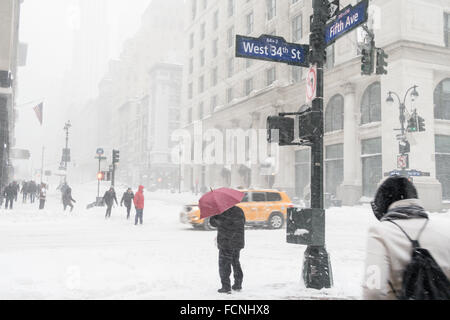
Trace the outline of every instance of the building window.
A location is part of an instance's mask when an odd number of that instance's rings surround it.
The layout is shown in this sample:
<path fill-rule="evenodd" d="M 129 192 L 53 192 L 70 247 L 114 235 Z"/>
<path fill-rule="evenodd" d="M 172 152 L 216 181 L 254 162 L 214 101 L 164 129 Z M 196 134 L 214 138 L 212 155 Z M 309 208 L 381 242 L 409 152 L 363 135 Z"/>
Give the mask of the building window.
<path fill-rule="evenodd" d="M 276 80 L 276 68 L 274 67 L 271 68 L 266 70 L 266 77 L 267 83 L 266 81 L 267 86 L 269 86 L 273 84 Z"/>
<path fill-rule="evenodd" d="M 245 95 L 248 96 L 253 90 L 254 89 L 253 84 L 253 78 L 250 78 L 245 80 Z"/>
<path fill-rule="evenodd" d="M 325 69 L 327 69 L 328 70 L 333 68 L 335 64 L 335 46 L 333 43 L 332 45 L 326 48 L 326 62 Z"/>
<path fill-rule="evenodd" d="M 234 27 L 230 27 L 227 32 L 227 42 L 228 48 L 231 48 L 233 46 L 234 40 Z"/>
<path fill-rule="evenodd" d="M 205 49 L 202 49 L 200 52 L 200 66 L 202 66 L 202 68 L 205 64 Z"/>
<path fill-rule="evenodd" d="M 204 22 L 201 26 L 200 31 L 200 36 L 202 40 L 205 39 L 206 31 L 205 23 Z"/>
<path fill-rule="evenodd" d="M 448 201 L 450 200 L 450 136 L 436 135 L 435 139 L 436 149 L 436 177 L 440 182 L 442 184 L 443 200 Z"/>
<path fill-rule="evenodd" d="M 211 97 L 211 103 L 210 108 L 211 106 L 211 112 L 214 112 L 217 107 L 218 103 L 218 99 L 217 95 L 215 95 Z"/>
<path fill-rule="evenodd" d="M 332 132 L 342 130 L 344 129 L 344 98 L 340 95 L 336 95 L 331 98 L 327 106 L 325 114 L 325 132 Z"/>
<path fill-rule="evenodd" d="M 217 57 L 218 53 L 218 39 L 215 39 L 214 41 L 213 39 L 212 50 L 213 57 Z"/>
<path fill-rule="evenodd" d="M 234 73 L 234 58 L 232 57 L 228 59 L 227 67 L 228 73 L 228 77 L 232 77 Z"/>
<path fill-rule="evenodd" d="M 449 13 L 445 13 L 444 16 L 444 28 L 445 46 L 449 48 L 450 48 L 450 15 Z"/>
<path fill-rule="evenodd" d="M 302 36 L 302 15 L 299 15 L 292 19 L 292 36 L 293 42 L 297 42 L 301 40 Z"/>
<path fill-rule="evenodd" d="M 343 180 L 344 168 L 344 144 L 338 144 L 336 145 L 327 146 L 325 151 L 325 192 L 336 196 L 338 187 L 342 184 Z"/>
<path fill-rule="evenodd" d="M 381 122 L 381 87 L 379 81 L 369 86 L 364 93 L 362 100 L 361 107 L 361 123 L 362 125 L 375 122 Z"/>
<path fill-rule="evenodd" d="M 212 69 L 211 78 L 211 82 L 212 86 L 216 86 L 218 82 L 218 68 L 216 67 Z"/>
<path fill-rule="evenodd" d="M 190 35 L 189 48 L 192 49 L 193 49 L 194 45 L 194 33 L 191 33 Z"/>
<path fill-rule="evenodd" d="M 191 5 L 191 14 L 192 20 L 194 20 L 196 16 L 197 10 L 197 2 L 196 0 L 192 0 Z"/>
<path fill-rule="evenodd" d="M 219 25 L 219 12 L 218 10 L 214 12 L 213 19 L 213 28 L 215 31 L 218 27 Z"/>
<path fill-rule="evenodd" d="M 189 61 L 189 74 L 192 74 L 193 70 L 193 58 L 191 57 Z"/>
<path fill-rule="evenodd" d="M 191 82 L 188 86 L 188 98 L 191 99 L 192 99 L 193 95 L 193 85 Z"/>
<path fill-rule="evenodd" d="M 382 138 L 375 138 L 361 141 L 362 145 L 362 171 L 363 196 L 373 198 L 376 192 L 379 183 L 382 179 Z"/>
<path fill-rule="evenodd" d="M 266 0 L 267 10 L 267 18 L 269 21 L 273 19 L 276 15 L 276 0 Z"/>
<path fill-rule="evenodd" d="M 253 32 L 254 18 L 253 12 L 252 12 L 248 14 L 247 13 L 246 20 L 246 27 L 247 35 L 251 34 Z"/>
<path fill-rule="evenodd" d="M 295 83 L 297 83 L 301 81 L 302 79 L 302 68 L 297 66 L 292 66 L 291 69 L 292 81 Z"/>
<path fill-rule="evenodd" d="M 435 90 L 434 95 L 434 109 L 435 119 L 450 120 L 450 78 L 444 80 L 439 84 Z"/>
<path fill-rule="evenodd" d="M 199 105 L 198 110 L 198 114 L 199 120 L 202 120 L 204 117 L 204 105 L 202 101 Z"/>
<path fill-rule="evenodd" d="M 233 88 L 228 88 L 227 91 L 227 103 L 231 103 L 234 98 L 233 95 Z"/>
<path fill-rule="evenodd" d="M 199 79 L 199 93 L 203 93 L 204 91 L 204 76 L 200 76 Z"/>
<path fill-rule="evenodd" d="M 234 4 L 235 6 L 234 0 L 228 0 L 228 17 L 229 17 L 233 16 L 234 12 Z"/>
<path fill-rule="evenodd" d="M 205 10 L 207 7 L 207 2 L 208 4 L 207 0 L 203 0 L 203 9 Z"/>

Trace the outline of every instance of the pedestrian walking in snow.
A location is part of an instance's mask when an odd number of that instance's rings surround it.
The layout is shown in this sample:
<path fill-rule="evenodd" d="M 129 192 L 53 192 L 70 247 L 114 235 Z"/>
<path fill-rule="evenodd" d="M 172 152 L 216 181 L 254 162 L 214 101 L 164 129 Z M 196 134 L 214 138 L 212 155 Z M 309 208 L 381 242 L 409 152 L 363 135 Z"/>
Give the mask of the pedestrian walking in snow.
<path fill-rule="evenodd" d="M 217 243 L 219 251 L 219 272 L 221 280 L 222 288 L 217 291 L 220 293 L 231 293 L 231 289 L 238 291 L 242 290 L 243 273 L 240 262 L 240 252 L 245 246 L 245 224 L 246 220 L 243 210 L 240 208 L 235 206 L 220 215 L 211 217 L 210 222 L 211 226 L 216 227 L 218 231 L 217 236 Z M 232 287 L 230 281 L 231 269 L 233 269 L 234 283 Z"/>
<path fill-rule="evenodd" d="M 118 205 L 118 201 L 117 200 L 115 191 L 113 187 L 112 187 L 107 191 L 106 191 L 103 197 L 103 200 L 107 207 L 106 213 L 105 217 L 106 219 L 111 217 L 112 208 L 115 200 L 116 205 Z"/>
<path fill-rule="evenodd" d="M 135 195 L 133 200 L 136 211 L 135 220 L 135 225 L 137 225 L 139 221 L 142 226 L 143 222 L 143 218 L 144 202 L 144 193 L 143 195 L 144 186 L 141 185 Z"/>
<path fill-rule="evenodd" d="M 15 187 L 11 184 L 10 184 L 5 188 L 4 192 L 4 196 L 6 201 L 5 204 L 5 209 L 9 209 L 8 208 L 12 210 L 13 209 L 13 205 L 16 193 L 16 191 Z"/>
<path fill-rule="evenodd" d="M 123 195 L 120 203 L 121 207 L 124 203 L 127 210 L 127 221 L 130 217 L 131 208 L 132 204 L 132 200 L 134 199 L 134 193 L 133 193 L 131 188 L 128 188 L 126 192 Z"/>
<path fill-rule="evenodd" d="M 13 186 L 15 190 L 15 202 L 17 202 L 18 195 L 20 192 L 20 186 L 18 182 L 16 181 L 14 181 L 13 184 Z"/>
<path fill-rule="evenodd" d="M 445 219 L 431 219 L 418 200 L 418 193 L 413 184 L 405 177 L 398 176 L 387 179 L 378 189 L 372 207 L 376 218 L 381 222 L 370 228 L 368 236 L 367 253 L 365 264 L 365 274 L 363 286 L 363 297 L 367 300 L 386 300 L 403 299 L 409 295 L 409 299 L 424 299 L 432 292 L 439 292 L 432 288 L 444 288 L 441 292 L 450 294 L 450 248 L 450 222 Z M 435 277 L 426 283 L 426 288 L 420 287 L 421 281 L 430 270 L 438 271 L 443 277 Z M 415 263 L 419 257 L 425 272 L 413 275 L 414 279 L 409 278 L 409 270 L 420 265 Z M 409 289 L 412 285 L 414 291 Z"/>
<path fill-rule="evenodd" d="M 23 203 L 26 203 L 28 194 L 28 188 L 29 190 L 28 183 L 29 182 L 24 181 L 22 185 L 21 193 L 23 194 Z"/>
<path fill-rule="evenodd" d="M 39 191 L 39 198 L 40 200 L 39 209 L 42 210 L 44 209 L 46 200 L 46 193 L 47 191 L 46 186 L 43 182 L 40 186 Z"/>
<path fill-rule="evenodd" d="M 76 203 L 72 196 L 72 190 L 66 183 L 64 190 L 63 196 L 62 196 L 64 211 L 65 211 L 68 206 L 72 209 L 70 211 L 72 212 L 74 207 L 72 202 Z"/>

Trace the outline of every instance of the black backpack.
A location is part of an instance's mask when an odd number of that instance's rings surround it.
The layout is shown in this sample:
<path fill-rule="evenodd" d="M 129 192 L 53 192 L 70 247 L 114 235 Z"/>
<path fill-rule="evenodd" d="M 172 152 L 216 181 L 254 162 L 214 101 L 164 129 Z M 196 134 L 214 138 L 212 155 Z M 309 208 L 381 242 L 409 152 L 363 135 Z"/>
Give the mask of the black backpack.
<path fill-rule="evenodd" d="M 450 300 L 450 281 L 436 262 L 428 250 L 421 247 L 418 240 L 412 240 L 409 236 L 398 224 L 393 221 L 388 221 L 398 226 L 410 241 L 413 247 L 412 254 L 412 258 L 410 262 L 407 266 L 403 274 L 401 293 L 397 293 L 390 281 L 389 284 L 394 293 L 399 300 Z M 418 239 L 427 225 L 428 223 L 428 219 L 427 221 L 419 234 Z"/>

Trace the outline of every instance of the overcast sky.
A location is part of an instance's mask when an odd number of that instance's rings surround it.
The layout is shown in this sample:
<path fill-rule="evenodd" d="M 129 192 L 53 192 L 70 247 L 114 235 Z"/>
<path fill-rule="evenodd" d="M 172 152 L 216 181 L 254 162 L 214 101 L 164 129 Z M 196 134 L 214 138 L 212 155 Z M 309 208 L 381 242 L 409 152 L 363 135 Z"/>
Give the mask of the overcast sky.
<path fill-rule="evenodd" d="M 74 67 L 72 54 L 73 50 L 74 32 L 78 28 L 83 12 L 79 12 L 78 0 L 28 0 L 23 2 L 21 13 L 20 41 L 28 44 L 27 66 L 20 68 L 18 73 L 19 93 L 17 101 L 19 112 L 19 120 L 16 125 L 16 148 L 30 149 L 33 157 L 34 169 L 40 169 L 41 149 L 44 144 L 48 150 L 47 164 L 53 164 L 59 160 L 60 149 L 64 143 L 64 134 L 62 129 L 65 121 L 59 118 L 59 108 L 58 101 L 64 78 Z M 108 60 L 119 56 L 124 41 L 135 34 L 141 24 L 141 17 L 151 0 L 88 0 L 89 12 L 87 23 L 94 31 L 98 24 L 96 18 L 102 16 L 102 3 L 107 5 L 108 12 L 107 17 L 108 28 L 106 36 L 108 45 L 103 58 L 98 59 L 102 70 L 106 71 Z M 33 110 L 33 106 L 43 100 L 45 104 L 44 115 L 44 126 L 40 126 Z M 58 153 L 58 160 L 54 156 Z"/>

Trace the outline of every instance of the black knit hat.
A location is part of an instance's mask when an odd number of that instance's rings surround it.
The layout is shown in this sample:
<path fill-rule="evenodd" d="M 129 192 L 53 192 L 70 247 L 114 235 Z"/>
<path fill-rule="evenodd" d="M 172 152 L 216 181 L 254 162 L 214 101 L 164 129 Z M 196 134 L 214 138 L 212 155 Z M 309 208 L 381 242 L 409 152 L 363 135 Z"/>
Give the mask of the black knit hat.
<path fill-rule="evenodd" d="M 416 189 L 412 183 L 406 177 L 402 176 L 394 176 L 387 179 L 379 188 L 376 193 L 374 201 L 372 203 L 372 208 L 374 213 L 378 220 L 381 220 L 387 212 L 389 208 L 393 203 L 401 200 L 412 199 L 418 199 L 418 194 Z"/>

